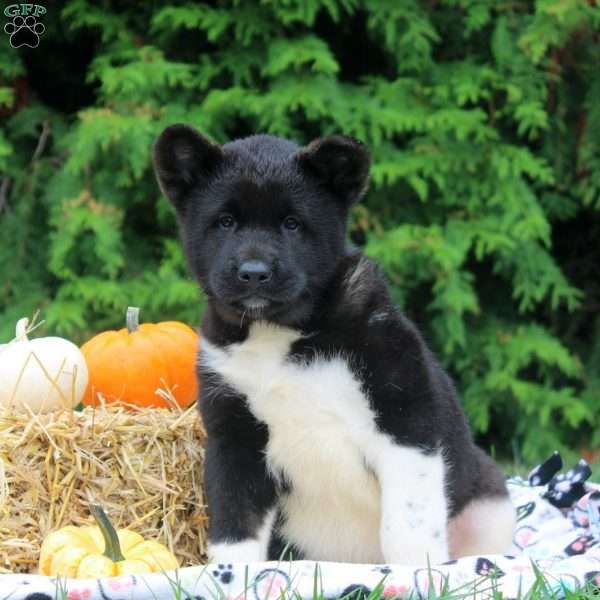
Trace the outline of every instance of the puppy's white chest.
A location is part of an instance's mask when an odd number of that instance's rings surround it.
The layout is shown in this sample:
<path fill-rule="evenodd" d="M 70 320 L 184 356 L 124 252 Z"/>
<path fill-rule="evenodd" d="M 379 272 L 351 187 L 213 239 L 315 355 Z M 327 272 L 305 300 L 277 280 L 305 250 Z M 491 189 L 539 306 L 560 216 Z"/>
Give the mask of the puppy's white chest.
<path fill-rule="evenodd" d="M 308 364 L 286 360 L 292 343 L 300 337 L 298 332 L 285 328 L 254 322 L 245 341 L 223 350 L 204 344 L 202 360 L 222 375 L 229 385 L 246 396 L 249 408 L 258 419 L 266 423 L 269 429 L 267 463 L 275 478 L 283 476 L 291 487 L 290 493 L 283 498 L 281 507 L 285 514 L 284 534 L 317 560 L 343 553 L 347 560 L 356 561 L 380 552 L 377 532 L 380 515 L 380 491 L 376 478 L 368 467 L 368 452 L 377 446 L 382 436 L 377 431 L 367 399 L 343 356 L 317 357 Z"/>

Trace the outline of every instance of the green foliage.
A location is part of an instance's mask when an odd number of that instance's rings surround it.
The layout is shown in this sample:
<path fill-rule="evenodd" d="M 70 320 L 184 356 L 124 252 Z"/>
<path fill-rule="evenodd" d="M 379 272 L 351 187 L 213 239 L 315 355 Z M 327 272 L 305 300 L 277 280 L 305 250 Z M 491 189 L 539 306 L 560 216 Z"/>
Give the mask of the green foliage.
<path fill-rule="evenodd" d="M 586 0 L 538 0 L 531 2 L 448 0 L 432 3 L 416 0 L 225 0 L 203 3 L 129 3 L 71 0 L 61 9 L 49 7 L 40 48 L 15 52 L 4 39 L 0 49 L 0 215 L 1 223 L 0 341 L 8 339 L 16 319 L 41 307 L 46 329 L 81 342 L 100 329 L 121 326 L 126 305 L 140 305 L 146 320 L 176 318 L 197 324 L 205 302 L 186 270 L 172 210 L 158 190 L 151 171 L 149 148 L 161 129 L 172 122 L 188 121 L 219 142 L 261 130 L 301 141 L 339 131 L 363 139 L 373 151 L 372 184 L 366 201 L 351 214 L 351 236 L 387 269 L 395 299 L 416 320 L 456 380 L 477 434 L 506 454 L 516 448 L 529 462 L 558 447 L 564 452 L 600 443 L 600 310 L 600 6 Z"/>

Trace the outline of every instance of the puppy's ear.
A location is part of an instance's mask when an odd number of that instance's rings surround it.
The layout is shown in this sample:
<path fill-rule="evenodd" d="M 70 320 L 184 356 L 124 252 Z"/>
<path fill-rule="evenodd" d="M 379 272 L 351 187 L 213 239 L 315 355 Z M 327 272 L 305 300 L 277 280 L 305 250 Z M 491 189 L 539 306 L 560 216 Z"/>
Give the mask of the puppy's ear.
<path fill-rule="evenodd" d="M 205 138 L 192 127 L 182 124 L 176 124 L 165 129 L 154 144 L 153 155 L 154 169 L 161 189 L 165 195 L 174 205 L 178 212 L 184 212 L 188 198 L 190 190 L 206 182 L 223 161 L 223 154 L 222 149 Z"/>
<path fill-rule="evenodd" d="M 322 185 L 326 187 L 341 200 L 346 207 L 350 206 L 361 198 L 367 190 L 370 161 L 370 155 L 366 146 L 355 139 L 345 136 L 336 135 L 315 140 L 298 153 L 297 159 L 301 168 L 308 174 L 313 177 Z"/>

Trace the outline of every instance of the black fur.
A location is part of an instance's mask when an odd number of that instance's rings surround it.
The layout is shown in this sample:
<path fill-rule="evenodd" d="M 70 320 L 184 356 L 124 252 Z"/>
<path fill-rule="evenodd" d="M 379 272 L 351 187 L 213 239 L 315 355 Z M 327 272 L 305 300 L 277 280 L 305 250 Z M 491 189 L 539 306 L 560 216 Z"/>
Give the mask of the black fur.
<path fill-rule="evenodd" d="M 447 483 L 451 517 L 476 497 L 507 495 L 503 478 L 491 460 L 475 446 L 450 379 L 425 344 L 415 326 L 392 304 L 384 275 L 376 265 L 346 244 L 346 220 L 348 208 L 366 192 L 370 157 L 363 144 L 342 136 L 320 139 L 303 148 L 284 140 L 262 134 L 216 147 L 189 127 L 179 125 L 167 128 L 156 142 L 154 154 L 155 167 L 160 186 L 176 207 L 183 241 L 190 266 L 209 300 L 202 326 L 202 336 L 220 347 L 245 339 L 252 319 L 262 319 L 294 327 L 310 335 L 294 343 L 288 360 L 306 361 L 317 354 L 344 352 L 366 391 L 379 428 L 400 444 L 419 447 L 426 453 L 444 448 L 449 466 Z M 288 491 L 294 482 L 275 483 L 267 470 L 264 451 L 269 437 L 268 427 L 253 416 L 242 397 L 208 369 L 199 373 L 202 381 L 200 407 L 208 435 L 205 468 L 205 481 L 210 520 L 209 538 L 212 542 L 242 540 L 253 536 L 268 509 L 276 505 L 277 496 Z M 239 278 L 240 266 L 248 261 L 261 261 L 272 278 L 250 286 Z M 270 558 L 277 559 L 288 541 L 279 538 L 277 524 L 271 541 Z M 284 225 L 290 215 L 298 220 L 300 227 L 288 230 Z M 269 304 L 256 308 L 256 297 Z"/>

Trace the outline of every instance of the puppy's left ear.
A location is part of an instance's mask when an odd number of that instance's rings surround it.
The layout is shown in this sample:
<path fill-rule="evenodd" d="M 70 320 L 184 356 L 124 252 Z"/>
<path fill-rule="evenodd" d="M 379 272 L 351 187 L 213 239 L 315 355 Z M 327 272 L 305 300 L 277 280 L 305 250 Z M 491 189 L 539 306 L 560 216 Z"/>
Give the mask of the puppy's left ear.
<path fill-rule="evenodd" d="M 349 207 L 363 196 L 367 189 L 370 163 L 370 155 L 367 146 L 356 140 L 347 136 L 335 135 L 330 137 L 320 138 L 312 142 L 298 153 L 297 158 L 300 167 L 310 176 L 314 178 L 342 201 L 345 206 Z"/>

